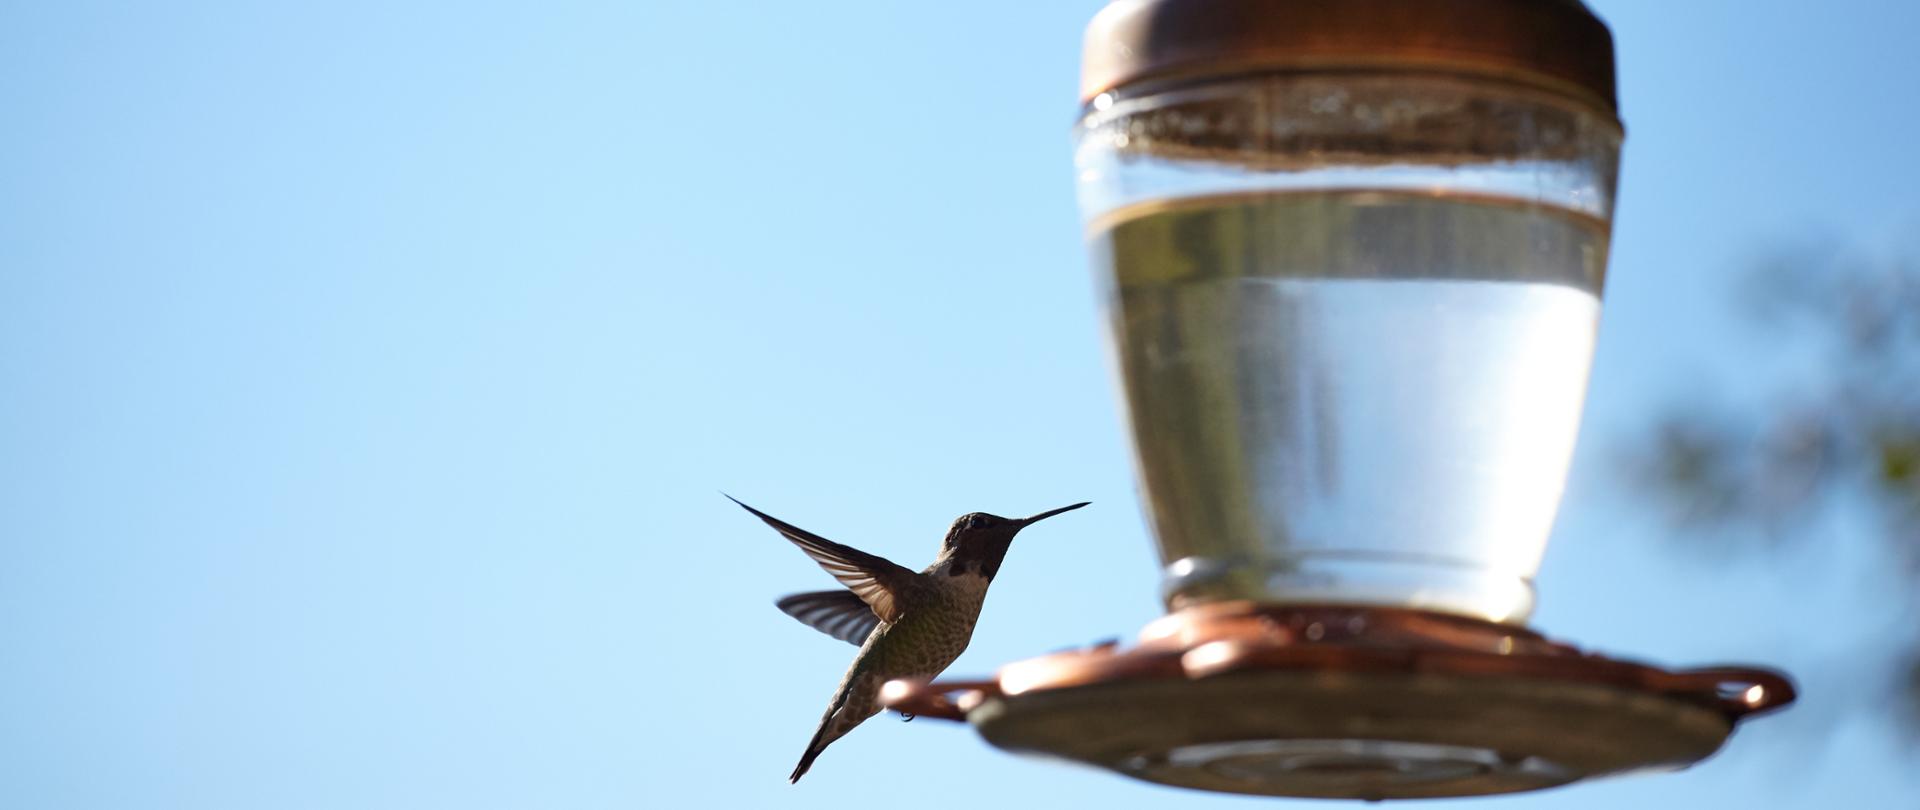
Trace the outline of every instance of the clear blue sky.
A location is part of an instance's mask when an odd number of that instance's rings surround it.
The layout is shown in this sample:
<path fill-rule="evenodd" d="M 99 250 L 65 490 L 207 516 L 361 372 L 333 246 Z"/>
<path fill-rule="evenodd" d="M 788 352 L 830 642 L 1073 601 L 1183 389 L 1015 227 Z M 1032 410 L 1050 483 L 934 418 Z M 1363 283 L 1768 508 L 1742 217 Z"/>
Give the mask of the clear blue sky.
<path fill-rule="evenodd" d="M 1022 536 L 956 675 L 1137 628 L 1156 614 L 1154 558 L 1137 507 L 1073 206 L 1069 150 L 1080 29 L 1098 2 L 794 3 L 100 3 L 66 0 L 0 9 L 0 700 L 0 805 L 17 808 L 832 807 L 913 800 L 913 807 L 1255 807 L 1249 800 L 1180 793 L 995 752 L 956 726 L 876 720 L 833 747 L 797 788 L 784 781 L 852 650 L 776 613 L 772 597 L 831 583 L 802 556 L 720 497 L 722 489 L 802 525 L 917 567 L 950 519 L 972 509 L 1015 515 L 1088 499 L 1095 504 Z M 1865 687 L 1862 674 L 1807 665 L 1861 640 L 1821 632 L 1850 611 L 1871 632 L 1892 592 L 1845 524 L 1795 569 L 1676 558 L 1605 486 L 1608 441 L 1674 396 L 1753 396 L 1771 362 L 1719 316 L 1727 275 L 1763 241 L 1816 228 L 1879 245 L 1920 226 L 1914 157 L 1920 16 L 1909 2 L 1618 2 L 1595 3 L 1618 37 L 1628 143 L 1605 325 L 1575 479 L 1541 578 L 1540 628 L 1600 649 L 1675 664 L 1747 659 L 1796 667 L 1814 709 Z M 1803 711 L 1755 725 L 1696 770 L 1456 807 L 1893 807 L 1919 785 L 1872 717 Z"/>

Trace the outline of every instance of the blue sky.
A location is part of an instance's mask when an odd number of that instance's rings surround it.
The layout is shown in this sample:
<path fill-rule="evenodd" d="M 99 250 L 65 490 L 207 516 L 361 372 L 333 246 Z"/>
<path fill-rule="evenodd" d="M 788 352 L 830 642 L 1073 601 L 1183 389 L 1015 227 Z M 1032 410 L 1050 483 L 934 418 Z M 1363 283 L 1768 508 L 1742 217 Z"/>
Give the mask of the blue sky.
<path fill-rule="evenodd" d="M 797 788 L 784 781 L 851 651 L 775 612 L 773 597 L 831 583 L 803 557 L 719 496 L 721 489 L 804 526 L 916 567 L 932 555 L 947 521 L 970 510 L 1016 515 L 1088 499 L 1095 504 L 1021 536 L 956 675 L 1137 628 L 1156 614 L 1154 558 L 1138 510 L 1073 204 L 1069 147 L 1080 31 L 1099 3 L 538 3 L 131 4 L 72 1 L 0 8 L 0 509 L 0 804 L 18 808 L 833 807 L 914 797 L 915 807 L 1252 805 L 999 754 L 956 726 L 876 720 L 832 748 Z M 1770 240 L 1826 231 L 1871 246 L 1899 244 L 1920 225 L 1912 150 L 1919 10 L 1895 1 L 1800 3 L 1594 2 L 1618 38 L 1627 147 L 1607 306 L 1576 474 L 1542 573 L 1536 627 L 1594 648 L 1671 664 L 1772 661 L 1801 675 L 1808 708 L 1745 729 L 1719 758 L 1685 772 L 1456 807 L 1896 806 L 1919 786 L 1872 716 L 1824 711 L 1867 686 L 1861 673 L 1821 664 L 1886 624 L 1895 592 L 1847 515 L 1789 566 L 1678 557 L 1606 486 L 1607 449 L 1656 405 L 1700 396 L 1740 402 L 1764 396 L 1783 362 L 1722 315 L 1729 274 Z M 1832 632 L 1834 615 L 1859 616 L 1858 634 Z"/>

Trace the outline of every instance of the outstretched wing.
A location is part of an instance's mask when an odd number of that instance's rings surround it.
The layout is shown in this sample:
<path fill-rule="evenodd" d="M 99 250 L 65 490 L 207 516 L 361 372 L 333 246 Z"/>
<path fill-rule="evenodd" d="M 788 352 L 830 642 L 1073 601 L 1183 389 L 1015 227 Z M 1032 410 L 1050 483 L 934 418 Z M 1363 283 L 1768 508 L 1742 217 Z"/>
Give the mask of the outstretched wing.
<path fill-rule="evenodd" d="M 825 634 L 855 645 L 860 645 L 880 622 L 879 618 L 859 596 L 849 590 L 830 590 L 789 595 L 778 600 L 776 604 L 783 612 Z"/>
<path fill-rule="evenodd" d="M 909 588 L 916 574 L 910 570 L 883 558 L 821 537 L 791 525 L 727 496 L 731 500 L 768 524 L 811 557 L 865 603 L 880 620 L 890 622 L 897 620 L 900 607 L 897 597 Z"/>

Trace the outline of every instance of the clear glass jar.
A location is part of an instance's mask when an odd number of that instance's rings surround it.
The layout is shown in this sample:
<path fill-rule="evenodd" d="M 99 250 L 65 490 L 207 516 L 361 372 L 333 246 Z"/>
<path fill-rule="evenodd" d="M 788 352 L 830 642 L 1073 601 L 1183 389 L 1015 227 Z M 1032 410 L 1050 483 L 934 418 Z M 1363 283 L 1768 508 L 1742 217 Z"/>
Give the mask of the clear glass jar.
<path fill-rule="evenodd" d="M 1370 67 L 1274 70 L 1129 84 L 1093 95 L 1076 130 L 1079 194 L 1133 434 L 1140 480 L 1163 562 L 1170 608 L 1231 598 L 1280 603 L 1341 603 L 1429 609 L 1519 624 L 1533 609 L 1536 572 L 1558 507 L 1577 433 L 1599 315 L 1622 130 L 1610 109 L 1539 83 L 1468 71 Z"/>

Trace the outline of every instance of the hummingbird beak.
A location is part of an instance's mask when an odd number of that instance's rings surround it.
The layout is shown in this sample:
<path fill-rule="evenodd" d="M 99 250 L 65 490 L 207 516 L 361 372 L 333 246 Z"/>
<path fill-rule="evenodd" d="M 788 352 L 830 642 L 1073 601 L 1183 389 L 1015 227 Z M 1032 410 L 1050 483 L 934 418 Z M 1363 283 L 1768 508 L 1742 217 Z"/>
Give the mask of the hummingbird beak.
<path fill-rule="evenodd" d="M 1020 520 L 1021 527 L 1024 527 L 1053 516 L 1087 506 L 1091 502 L 1082 502 L 1076 504 L 1048 511 L 1026 518 Z"/>

